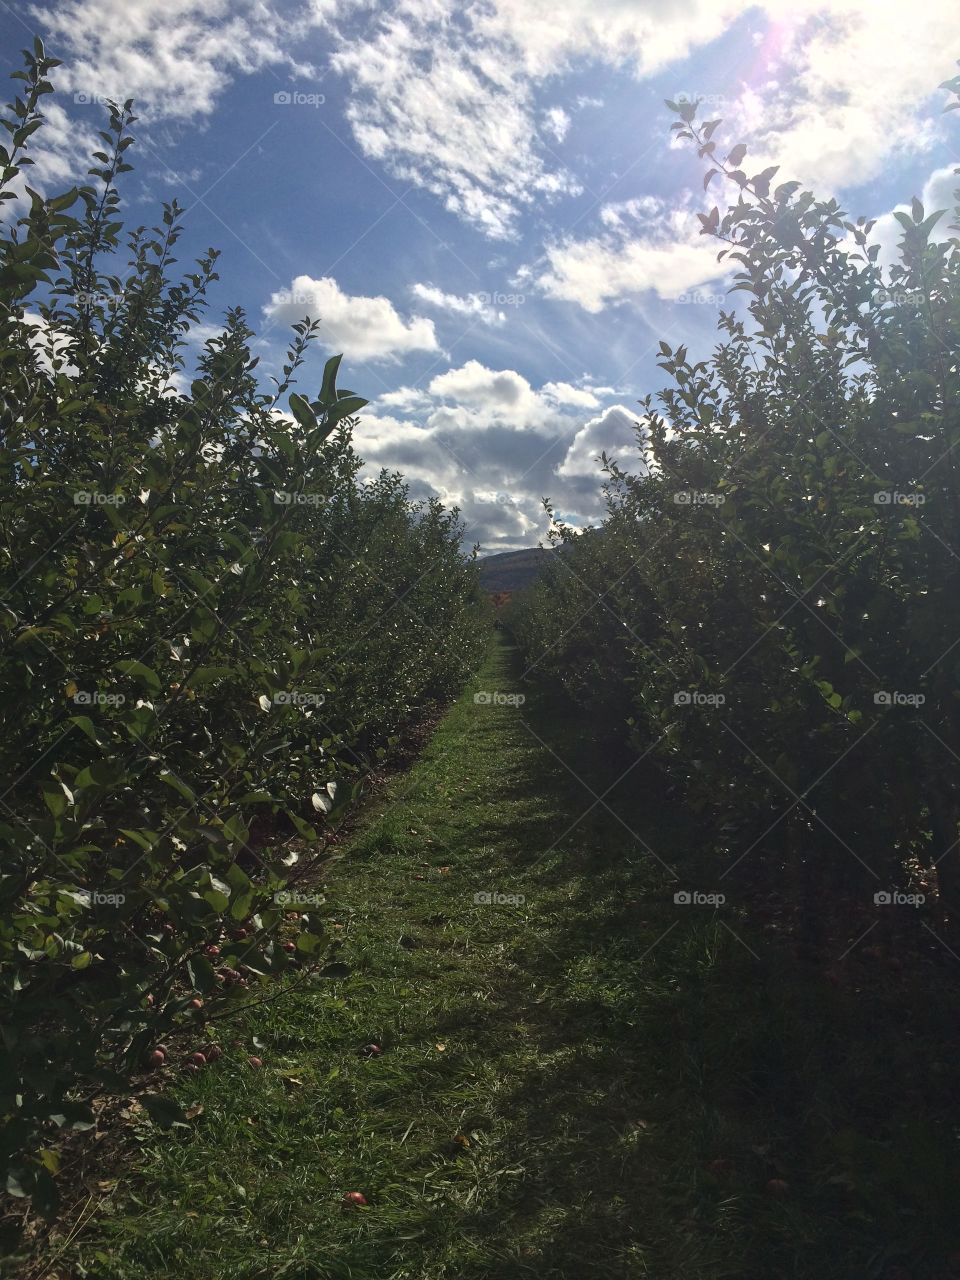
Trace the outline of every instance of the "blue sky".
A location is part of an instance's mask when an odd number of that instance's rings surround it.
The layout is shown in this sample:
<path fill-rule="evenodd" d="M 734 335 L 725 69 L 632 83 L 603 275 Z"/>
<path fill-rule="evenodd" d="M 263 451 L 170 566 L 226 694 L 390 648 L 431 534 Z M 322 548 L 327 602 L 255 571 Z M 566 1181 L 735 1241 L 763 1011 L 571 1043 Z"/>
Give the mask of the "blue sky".
<path fill-rule="evenodd" d="M 200 344 L 231 304 L 247 310 L 265 374 L 279 368 L 290 322 L 307 313 L 321 320 L 323 340 L 302 379 L 313 392 L 325 354 L 344 351 L 344 383 L 371 400 L 355 439 L 369 466 L 403 470 L 416 496 L 435 493 L 462 508 L 468 537 L 488 552 L 536 545 L 548 529 L 541 496 L 578 526 L 602 519 L 600 450 L 639 467 L 637 399 L 665 382 L 654 355 L 660 337 L 708 352 L 727 282 L 713 245 L 698 236 L 695 213 L 720 198 L 716 183 L 707 202 L 696 155 L 671 145 L 665 97 L 697 96 L 705 117 L 721 117 L 723 143 L 747 142 L 749 173 L 780 162 L 779 180 L 795 179 L 878 221 L 875 233 L 888 255 L 897 239 L 891 211 L 918 194 L 930 208 L 950 207 L 960 158 L 960 127 L 937 83 L 954 74 L 960 53 L 960 14 L 952 0 L 909 6 L 884 0 L 690 1 L 681 7 L 656 0 L 407 0 L 388 5 L 338 0 L 65 0 L 0 8 L 0 29 L 10 71 L 35 32 L 64 61 L 32 184 L 54 192 L 84 174 L 105 98 L 136 98 L 139 120 L 124 193 L 128 226 L 153 220 L 162 201 L 176 197 L 189 211 L 179 259 L 183 265 L 211 244 L 223 252 Z"/>

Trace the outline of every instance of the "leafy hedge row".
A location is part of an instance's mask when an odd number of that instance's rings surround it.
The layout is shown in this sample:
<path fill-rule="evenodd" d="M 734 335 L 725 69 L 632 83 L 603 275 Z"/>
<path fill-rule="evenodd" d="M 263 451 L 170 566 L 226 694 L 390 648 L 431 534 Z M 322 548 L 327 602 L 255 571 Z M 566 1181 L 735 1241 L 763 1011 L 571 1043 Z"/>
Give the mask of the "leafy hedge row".
<path fill-rule="evenodd" d="M 189 387 L 183 375 L 185 335 L 201 311 L 218 256 L 212 249 L 181 279 L 171 278 L 181 210 L 167 205 L 160 226 L 123 234 L 116 181 L 127 169 L 132 104 L 113 108 L 87 186 L 44 199 L 25 183 L 52 61 L 36 42 L 8 119 L 0 196 L 23 201 L 22 216 L 7 217 L 0 241 L 0 701 L 4 709 L 0 803 L 0 1141 L 10 1191 L 53 1208 L 57 1155 L 48 1142 L 56 1127 L 89 1126 L 92 1092 L 126 1088 L 152 1045 L 192 1019 L 196 993 L 234 995 L 261 976 L 320 959 L 326 946 L 318 910 L 285 921 L 283 894 L 323 848 L 325 830 L 356 793 L 364 764 L 394 738 L 414 708 L 457 687 L 485 642 L 476 569 L 459 551 L 461 526 L 439 503 L 413 504 L 396 474 L 361 483 L 349 433 L 362 399 L 337 387 L 339 357 L 329 360 L 316 399 L 290 392 L 317 324 L 299 323 L 280 379 L 263 392 L 242 312 L 229 312 L 222 333 L 206 343 Z"/>
<path fill-rule="evenodd" d="M 638 432 L 643 464 L 629 469 L 610 463 L 609 513 L 601 529 L 556 533 L 563 546 L 544 581 L 513 609 L 512 624 L 533 670 L 559 681 L 585 706 L 671 772 L 683 803 L 701 813 L 721 870 L 744 857 L 799 893 L 813 916 L 831 898 L 902 888 L 919 867 L 937 868 L 941 897 L 957 917 L 960 899 L 960 239 L 930 237 L 949 225 L 949 212 L 912 207 L 896 213 L 900 236 L 893 265 L 884 264 L 869 221 L 849 219 L 833 199 L 819 200 L 794 181 L 772 188 L 773 168 L 748 178 L 741 143 L 720 160 L 716 120 L 699 124 L 693 104 L 672 105 L 681 118 L 673 127 L 709 167 L 704 186 L 721 174 L 740 192 L 733 206 L 701 215 L 702 232 L 722 242 L 720 253 L 738 265 L 733 288 L 744 293 L 748 315 L 720 312 L 721 340 L 710 358 L 692 363 L 686 349 L 661 343 L 660 365 L 673 380 L 656 402 L 646 399 Z M 960 77 L 943 87 L 960 94 Z"/>

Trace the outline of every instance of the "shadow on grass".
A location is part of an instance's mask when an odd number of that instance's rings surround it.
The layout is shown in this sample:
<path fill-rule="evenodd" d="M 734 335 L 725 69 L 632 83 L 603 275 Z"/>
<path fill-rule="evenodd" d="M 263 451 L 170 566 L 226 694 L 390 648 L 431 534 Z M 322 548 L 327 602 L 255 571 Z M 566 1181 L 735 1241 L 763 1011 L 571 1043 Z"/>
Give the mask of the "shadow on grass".
<path fill-rule="evenodd" d="M 953 1204 L 960 1182 L 960 1151 L 952 1093 L 957 1049 L 957 992 L 912 991 L 868 972 L 842 989 L 800 963 L 782 938 L 769 939 L 749 908 L 677 905 L 672 898 L 677 884 L 711 889 L 710 866 L 698 852 L 696 827 L 664 802 L 664 781 L 651 764 L 612 754 L 563 698 L 534 690 L 521 714 L 534 745 L 502 794 L 504 822 L 491 821 L 487 837 L 509 853 L 511 883 L 531 902 L 530 927 L 511 945 L 512 974 L 497 992 L 497 1017 L 478 1022 L 473 1004 L 448 1011 L 445 1027 L 467 1026 L 480 1049 L 504 1057 L 504 1022 L 522 1024 L 489 1125 L 497 1131 L 496 1162 L 517 1170 L 486 1201 L 481 1191 L 458 1225 L 464 1241 L 485 1241 L 482 1257 L 466 1248 L 457 1275 L 465 1280 L 510 1280 L 521 1277 L 654 1277 L 658 1280 L 775 1280 L 779 1277 L 945 1280 L 959 1274 L 947 1260 L 960 1243 Z M 480 1187 L 485 1175 L 486 1129 L 477 1130 L 475 1160 Z M 541 802 L 527 813 L 523 801 L 532 794 Z"/>

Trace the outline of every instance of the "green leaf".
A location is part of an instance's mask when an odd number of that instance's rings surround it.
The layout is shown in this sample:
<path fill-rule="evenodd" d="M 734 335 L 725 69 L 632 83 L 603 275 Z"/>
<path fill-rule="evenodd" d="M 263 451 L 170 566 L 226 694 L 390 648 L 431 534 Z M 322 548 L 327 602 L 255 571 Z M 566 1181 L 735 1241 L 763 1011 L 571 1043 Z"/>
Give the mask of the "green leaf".
<path fill-rule="evenodd" d="M 327 407 L 337 400 L 336 381 L 343 354 L 339 354 L 328 359 L 325 364 L 319 400 L 322 407 Z"/>
<path fill-rule="evenodd" d="M 353 416 L 369 402 L 365 399 L 357 396 L 350 396 L 339 400 L 327 410 L 326 425 L 331 428 L 344 418 L 349 416 Z"/>
<path fill-rule="evenodd" d="M 157 833 L 152 831 L 142 831 L 129 828 L 120 828 L 120 833 L 146 851 L 152 850 L 160 838 Z"/>
<path fill-rule="evenodd" d="M 69 191 L 58 197 L 50 199 L 47 203 L 48 212 L 53 213 L 57 213 L 61 212 L 72 205 L 79 198 L 79 190 L 75 187 Z"/>
<path fill-rule="evenodd" d="M 287 810 L 287 815 L 297 831 L 299 835 L 308 840 L 313 841 L 317 840 L 317 833 L 314 827 L 305 822 L 300 816 L 291 810 Z"/>
<path fill-rule="evenodd" d="M 209 959 L 202 955 L 194 955 L 187 962 L 187 970 L 190 981 L 195 989 L 203 993 L 211 992 L 217 985 L 215 971 Z"/>
<path fill-rule="evenodd" d="M 225 665 L 217 666 L 202 666 L 195 669 L 192 673 L 188 682 L 191 687 L 199 687 L 228 678 L 236 674 L 234 668 Z"/>
<path fill-rule="evenodd" d="M 145 1094 L 140 1096 L 139 1101 L 153 1123 L 162 1128 L 169 1128 L 175 1125 L 187 1125 L 188 1121 L 180 1105 L 168 1096 L 157 1094 Z"/>
<path fill-rule="evenodd" d="M 297 936 L 296 943 L 297 950 L 307 954 L 312 954 L 322 945 L 327 941 L 326 937 L 322 934 L 316 934 L 307 931 L 303 931 Z"/>
<path fill-rule="evenodd" d="M 153 692 L 158 693 L 162 687 L 160 679 L 156 672 L 138 660 L 128 659 L 115 663 L 115 669 L 123 674 L 141 681 Z"/>
<path fill-rule="evenodd" d="M 737 169 L 741 164 L 747 152 L 747 146 L 743 143 L 738 143 L 732 149 L 727 157 L 727 162 L 732 168 Z"/>
<path fill-rule="evenodd" d="M 301 396 L 295 393 L 289 399 L 290 409 L 299 424 L 308 430 L 315 431 L 319 425 L 316 415 L 307 401 Z"/>
<path fill-rule="evenodd" d="M 250 890 L 252 883 L 250 879 L 244 871 L 234 862 L 224 873 L 225 879 L 235 893 L 244 893 Z"/>
<path fill-rule="evenodd" d="M 79 771 L 73 781 L 73 787 L 75 791 L 81 791 L 87 788 L 103 788 L 111 786 L 120 780 L 124 775 L 125 770 L 123 765 L 115 761 L 99 760 Z"/>
<path fill-rule="evenodd" d="M 160 773 L 159 777 L 161 781 L 175 790 L 184 798 L 192 804 L 196 804 L 196 796 L 186 783 L 171 771 L 165 771 Z"/>
<path fill-rule="evenodd" d="M 67 810 L 68 800 L 62 786 L 55 782 L 42 782 L 41 789 L 45 803 L 54 818 L 60 817 Z"/>
<path fill-rule="evenodd" d="M 93 745 L 100 746 L 100 740 L 97 736 L 96 727 L 90 716 L 68 716 L 68 724 L 76 724 L 77 728 L 87 735 Z"/>

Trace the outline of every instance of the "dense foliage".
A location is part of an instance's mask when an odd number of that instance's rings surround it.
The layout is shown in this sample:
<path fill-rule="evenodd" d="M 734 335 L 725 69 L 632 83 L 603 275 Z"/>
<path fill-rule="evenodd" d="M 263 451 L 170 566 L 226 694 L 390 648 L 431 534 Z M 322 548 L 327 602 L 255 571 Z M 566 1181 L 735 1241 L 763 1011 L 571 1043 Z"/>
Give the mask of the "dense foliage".
<path fill-rule="evenodd" d="M 415 708 L 456 688 L 485 642 L 474 566 L 460 552 L 461 525 L 437 503 L 413 504 L 399 475 L 362 482 L 349 431 L 363 400 L 336 387 L 339 356 L 328 361 L 316 399 L 290 392 L 317 324 L 299 323 L 281 377 L 266 394 L 257 379 L 244 315 L 231 311 L 220 334 L 205 344 L 191 383 L 184 373 L 186 338 L 216 274 L 213 250 L 180 280 L 171 279 L 181 211 L 167 205 L 160 226 L 123 233 L 116 182 L 127 169 L 132 103 L 112 108 L 88 185 L 45 199 L 24 182 L 52 66 L 37 41 L 8 120 L 1 186 L 8 216 L 0 241 L 0 627 L 4 780 L 0 806 L 0 1144 L 11 1192 L 53 1205 L 57 1157 L 48 1140 L 57 1128 L 89 1126 L 92 1093 L 128 1086 L 152 1045 L 196 1017 L 191 998 L 236 995 L 261 976 L 321 960 L 326 948 L 318 909 L 285 919 L 283 895 L 314 862 L 332 822 L 356 793 L 365 763 L 396 736 Z"/>
<path fill-rule="evenodd" d="M 931 236 L 947 226 L 949 214 L 919 204 L 895 214 L 901 234 L 891 265 L 871 238 L 873 225 L 789 182 L 772 189 L 773 168 L 748 178 L 743 143 L 719 159 L 716 120 L 698 124 L 695 104 L 680 104 L 674 129 L 710 167 L 703 185 L 722 174 L 740 191 L 733 207 L 701 215 L 702 228 L 738 266 L 734 287 L 748 300 L 747 315 L 720 312 L 721 341 L 710 358 L 691 364 L 686 348 L 661 344 L 660 365 L 674 381 L 656 400 L 646 399 L 637 437 L 645 459 L 634 471 L 609 462 L 609 515 L 600 530 L 558 530 L 563 547 L 541 584 L 512 608 L 512 624 L 534 671 L 559 680 L 582 704 L 623 731 L 636 751 L 661 761 L 678 785 L 678 798 L 701 813 L 721 870 L 745 859 L 805 903 L 811 927 L 830 901 L 901 890 L 936 864 L 942 903 L 960 913 L 960 485 L 957 478 L 960 441 L 960 239 Z M 960 77 L 943 87 L 960 94 Z"/>

